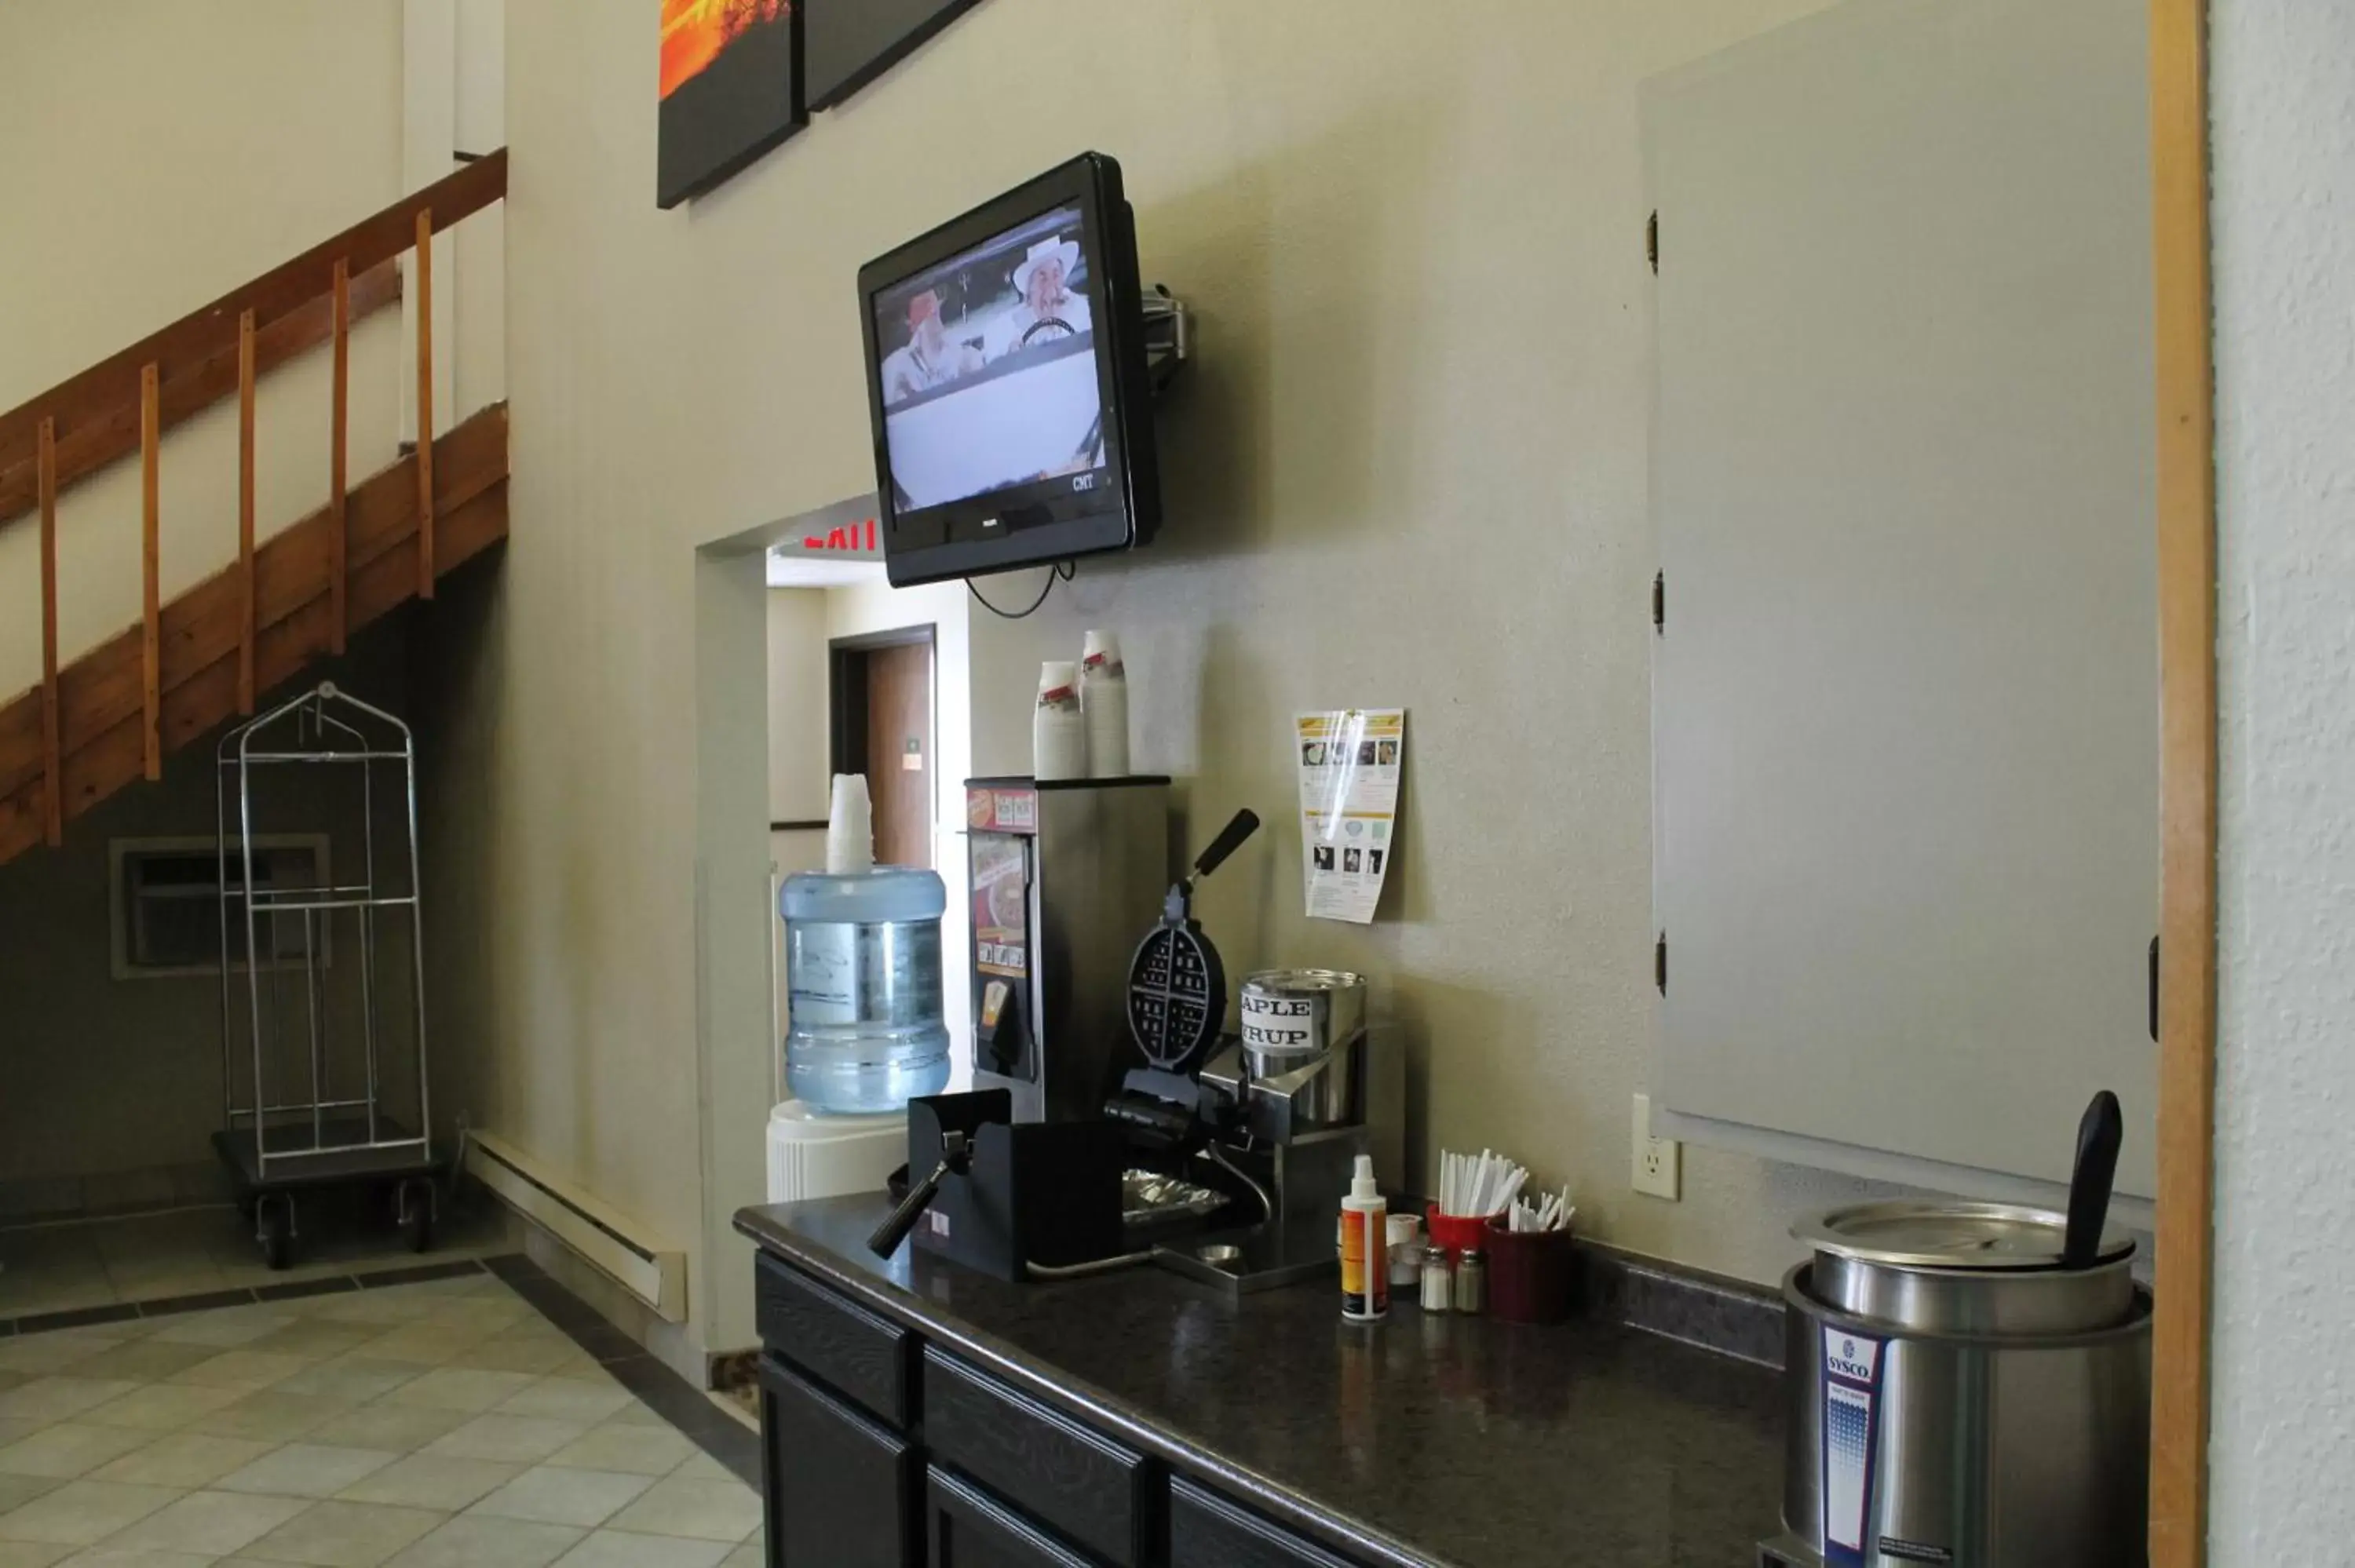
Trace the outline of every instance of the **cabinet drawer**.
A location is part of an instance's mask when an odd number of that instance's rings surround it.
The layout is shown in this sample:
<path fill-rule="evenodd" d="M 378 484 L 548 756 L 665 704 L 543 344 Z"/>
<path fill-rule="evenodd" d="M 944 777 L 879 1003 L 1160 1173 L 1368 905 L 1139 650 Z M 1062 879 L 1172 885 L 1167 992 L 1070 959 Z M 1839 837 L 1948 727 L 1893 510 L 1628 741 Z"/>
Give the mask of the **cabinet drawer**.
<path fill-rule="evenodd" d="M 759 1335 L 771 1351 L 902 1430 L 911 1424 L 914 1337 L 906 1330 L 867 1310 L 803 1274 L 764 1254 L 756 1258 L 756 1319 Z"/>
<path fill-rule="evenodd" d="M 760 1362 L 768 1563 L 774 1568 L 915 1568 L 921 1549 L 918 1489 L 922 1461 L 910 1443 L 765 1355 Z"/>
<path fill-rule="evenodd" d="M 1170 1568 L 1352 1568 L 1347 1561 L 1217 1495 L 1180 1479 L 1172 1479 L 1169 1497 Z"/>
<path fill-rule="evenodd" d="M 1141 1456 L 951 1357 L 930 1348 L 924 1353 L 924 1440 L 932 1457 L 975 1478 L 1078 1544 L 1122 1568 L 1153 1562 L 1152 1542 L 1159 1530 L 1160 1476 L 1156 1467 Z"/>
<path fill-rule="evenodd" d="M 936 1469 L 930 1472 L 927 1487 L 928 1568 L 1097 1568 L 1096 1561 L 1067 1547 L 1000 1500 L 950 1474 Z"/>

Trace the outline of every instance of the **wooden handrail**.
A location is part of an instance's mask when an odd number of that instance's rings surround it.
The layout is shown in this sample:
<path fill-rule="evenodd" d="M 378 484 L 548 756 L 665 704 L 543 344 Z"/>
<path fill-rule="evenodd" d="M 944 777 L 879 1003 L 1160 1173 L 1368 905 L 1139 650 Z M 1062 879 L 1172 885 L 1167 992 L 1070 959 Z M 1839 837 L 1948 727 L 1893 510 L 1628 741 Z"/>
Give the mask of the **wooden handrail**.
<path fill-rule="evenodd" d="M 504 197 L 506 187 L 507 154 L 501 148 L 366 219 L 293 260 L 0 416 L 0 524 L 30 507 L 37 496 L 37 436 L 44 419 L 52 421 L 61 463 L 60 482 L 86 473 L 112 456 L 91 460 L 88 448 L 108 445 L 87 435 L 95 427 L 126 429 L 131 438 L 112 457 L 136 450 L 143 372 L 154 365 L 165 387 L 199 385 L 225 356 L 233 365 L 243 315 L 251 311 L 258 334 L 262 335 L 333 294 L 336 262 L 347 263 L 356 318 L 366 277 L 413 246 L 420 215 L 427 214 L 436 233 Z"/>

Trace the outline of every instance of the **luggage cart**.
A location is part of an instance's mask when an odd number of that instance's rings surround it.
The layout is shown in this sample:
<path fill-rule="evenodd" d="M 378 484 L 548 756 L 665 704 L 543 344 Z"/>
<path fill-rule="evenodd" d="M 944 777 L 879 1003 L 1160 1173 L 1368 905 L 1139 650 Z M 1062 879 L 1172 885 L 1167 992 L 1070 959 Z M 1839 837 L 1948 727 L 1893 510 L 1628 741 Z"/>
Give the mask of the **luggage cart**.
<path fill-rule="evenodd" d="M 400 1229 L 412 1252 L 431 1246 L 443 1160 L 432 1138 L 424 1007 L 414 741 L 408 726 L 327 683 L 229 731 L 216 747 L 225 1121 L 214 1139 L 271 1269 L 289 1267 L 300 1236 L 296 1197 L 325 1188 L 368 1187 L 389 1192 Z M 279 850 L 296 833 L 325 837 L 331 851 L 309 860 Z"/>

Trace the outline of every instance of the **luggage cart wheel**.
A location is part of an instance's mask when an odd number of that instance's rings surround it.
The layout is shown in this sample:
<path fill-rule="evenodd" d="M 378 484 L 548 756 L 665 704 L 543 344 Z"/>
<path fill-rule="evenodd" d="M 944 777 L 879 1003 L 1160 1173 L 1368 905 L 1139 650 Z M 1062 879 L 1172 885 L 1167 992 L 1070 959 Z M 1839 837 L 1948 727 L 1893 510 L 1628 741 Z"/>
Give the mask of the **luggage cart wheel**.
<path fill-rule="evenodd" d="M 436 1194 L 432 1181 L 420 1178 L 411 1178 L 402 1181 L 398 1189 L 399 1222 L 405 1245 L 412 1254 L 424 1254 L 432 1246 Z"/>
<path fill-rule="evenodd" d="M 258 1237 L 268 1268 L 278 1272 L 289 1267 L 293 1260 L 294 1234 L 293 1203 L 290 1197 L 277 1194 L 260 1194 L 255 1200 L 255 1219 Z"/>

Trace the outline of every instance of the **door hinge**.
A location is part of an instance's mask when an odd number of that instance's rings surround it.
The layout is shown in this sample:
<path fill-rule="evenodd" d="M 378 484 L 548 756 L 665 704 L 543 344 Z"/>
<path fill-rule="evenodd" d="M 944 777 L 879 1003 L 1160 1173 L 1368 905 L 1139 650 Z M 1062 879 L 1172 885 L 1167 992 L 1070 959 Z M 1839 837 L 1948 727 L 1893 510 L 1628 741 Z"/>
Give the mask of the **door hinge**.
<path fill-rule="evenodd" d="M 1662 930 L 1656 944 L 1655 968 L 1656 985 L 1661 996 L 1665 996 L 1668 983 L 1668 938 Z"/>
<path fill-rule="evenodd" d="M 1646 252 L 1650 269 L 1656 276 L 1659 270 L 1659 221 L 1657 210 L 1654 210 L 1649 216 L 1646 225 Z"/>
<path fill-rule="evenodd" d="M 1652 616 L 1657 632 L 1664 632 L 1665 620 L 1665 572 L 1657 573 L 1652 591 Z"/>

